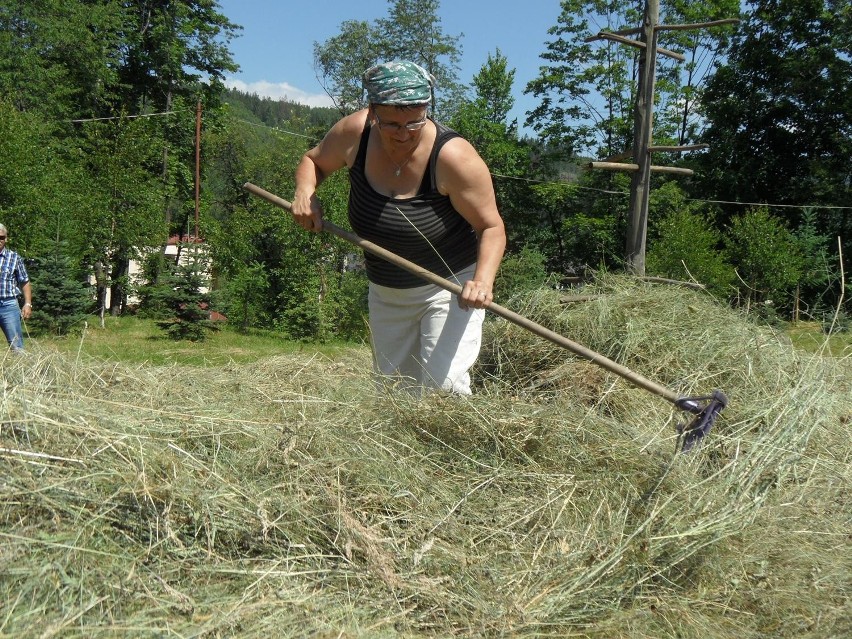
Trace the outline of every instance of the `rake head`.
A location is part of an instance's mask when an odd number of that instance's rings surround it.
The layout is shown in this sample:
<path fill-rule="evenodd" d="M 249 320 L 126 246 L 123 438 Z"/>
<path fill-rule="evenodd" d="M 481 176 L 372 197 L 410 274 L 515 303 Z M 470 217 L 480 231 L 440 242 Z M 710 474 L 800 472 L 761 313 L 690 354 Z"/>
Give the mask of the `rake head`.
<path fill-rule="evenodd" d="M 676 400 L 675 404 L 678 408 L 693 413 L 695 416 L 689 424 L 677 424 L 677 431 L 682 437 L 681 452 L 686 453 L 696 446 L 710 431 L 717 416 L 728 404 L 728 397 L 721 390 L 714 390 L 710 396 L 694 397 L 683 397 Z"/>

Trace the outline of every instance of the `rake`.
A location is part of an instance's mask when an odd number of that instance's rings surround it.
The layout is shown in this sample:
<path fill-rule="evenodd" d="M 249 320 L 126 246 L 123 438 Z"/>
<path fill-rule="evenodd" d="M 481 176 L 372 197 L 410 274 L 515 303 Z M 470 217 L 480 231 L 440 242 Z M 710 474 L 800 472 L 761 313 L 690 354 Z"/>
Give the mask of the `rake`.
<path fill-rule="evenodd" d="M 486 308 L 491 312 L 625 379 L 630 383 L 670 402 L 677 408 L 693 415 L 691 422 L 677 425 L 676 429 L 682 442 L 680 451 L 687 452 L 697 446 L 710 431 L 718 415 L 728 404 L 727 396 L 720 390 L 714 390 L 710 395 L 688 397 L 682 396 L 610 359 L 492 301 Z M 323 230 L 349 242 L 416 275 L 426 281 L 458 295 L 463 291 L 461 286 L 423 268 L 414 263 L 323 219 Z M 290 211 L 291 203 L 251 183 L 243 184 L 244 189 L 278 207 Z"/>

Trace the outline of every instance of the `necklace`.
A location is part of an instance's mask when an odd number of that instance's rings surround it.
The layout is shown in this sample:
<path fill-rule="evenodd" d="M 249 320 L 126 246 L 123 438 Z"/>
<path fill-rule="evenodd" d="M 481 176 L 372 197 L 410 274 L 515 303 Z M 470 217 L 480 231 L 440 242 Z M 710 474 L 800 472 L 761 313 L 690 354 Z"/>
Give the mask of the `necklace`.
<path fill-rule="evenodd" d="M 385 148 L 385 152 L 391 163 L 397 168 L 394 172 L 395 177 L 399 177 L 401 174 L 401 172 L 410 161 L 417 147 L 415 146 L 409 153 L 407 158 L 400 164 L 396 163 L 392 158 L 389 153 Z"/>

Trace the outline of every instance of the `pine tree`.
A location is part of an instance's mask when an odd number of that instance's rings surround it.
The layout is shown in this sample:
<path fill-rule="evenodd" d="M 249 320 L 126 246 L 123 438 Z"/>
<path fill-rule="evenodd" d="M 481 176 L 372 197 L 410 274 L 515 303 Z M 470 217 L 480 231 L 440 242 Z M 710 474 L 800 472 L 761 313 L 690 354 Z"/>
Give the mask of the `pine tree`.
<path fill-rule="evenodd" d="M 67 242 L 52 240 L 48 246 L 48 250 L 39 257 L 32 260 L 32 264 L 28 267 L 35 305 L 30 321 L 36 330 L 62 335 L 77 327 L 82 327 L 84 321 L 94 304 L 91 287 L 85 280 L 79 267 L 75 265 L 69 254 Z"/>
<path fill-rule="evenodd" d="M 175 340 L 204 341 L 208 330 L 214 330 L 215 326 L 209 319 L 210 295 L 203 292 L 207 282 L 204 260 L 196 256 L 187 262 L 171 267 L 170 272 L 162 276 L 158 285 L 150 292 L 155 304 L 169 311 L 171 316 L 157 322 L 158 326 L 167 332 L 170 337 Z"/>

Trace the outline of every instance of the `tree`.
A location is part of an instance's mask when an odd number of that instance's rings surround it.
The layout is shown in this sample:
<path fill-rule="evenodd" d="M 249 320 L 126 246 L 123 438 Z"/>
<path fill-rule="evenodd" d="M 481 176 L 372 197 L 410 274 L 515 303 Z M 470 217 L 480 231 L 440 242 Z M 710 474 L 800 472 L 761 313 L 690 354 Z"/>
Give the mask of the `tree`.
<path fill-rule="evenodd" d="M 546 140 L 576 153 L 605 157 L 631 148 L 633 124 L 632 112 L 636 99 L 639 50 L 610 40 L 590 42 L 586 40 L 601 31 L 616 31 L 641 25 L 643 8 L 631 0 L 563 0 L 557 24 L 548 31 L 555 38 L 547 44 L 539 76 L 527 85 L 525 92 L 541 99 L 541 104 L 528 114 L 527 123 Z M 705 60 L 726 41 L 723 29 L 690 36 L 675 32 L 662 32 L 659 45 L 681 53 L 690 48 L 691 60 L 685 67 L 678 67 L 680 63 L 665 57 L 658 58 L 656 97 L 662 107 L 655 123 L 655 138 L 661 141 L 673 137 L 677 128 L 676 123 L 685 119 L 688 125 L 681 126 L 681 141 L 694 132 L 690 117 L 696 104 L 692 95 L 707 66 Z M 706 18 L 718 15 L 735 16 L 739 7 L 736 0 L 709 0 L 699 3 L 670 0 L 661 2 L 660 23 L 675 23 L 702 15 Z"/>
<path fill-rule="evenodd" d="M 121 96 L 123 106 L 132 113 L 139 109 L 160 111 L 169 110 L 176 94 L 187 98 L 197 97 L 202 86 L 201 82 L 204 78 L 212 88 L 220 85 L 226 72 L 235 72 L 238 68 L 226 46 L 240 29 L 217 10 L 219 5 L 213 0 L 141 0 L 136 2 L 124 3 L 125 11 L 122 58 L 119 70 L 120 82 L 128 88 Z"/>
<path fill-rule="evenodd" d="M 706 286 L 708 290 L 726 300 L 730 295 L 735 276 L 733 267 L 725 261 L 725 255 L 722 250 L 722 234 L 714 225 L 714 215 L 705 204 L 687 201 L 685 192 L 674 182 L 668 182 L 650 195 L 655 218 L 650 225 L 647 264 L 649 274 L 688 281 L 694 280 Z"/>
<path fill-rule="evenodd" d="M 14 236 L 16 250 L 29 257 L 37 257 L 42 251 L 51 252 L 52 241 L 57 237 L 68 239 L 70 253 L 77 256 L 80 252 L 76 212 L 87 207 L 91 197 L 88 177 L 83 170 L 79 151 L 73 151 L 55 136 L 56 125 L 48 121 L 38 112 L 22 112 L 15 107 L 11 100 L 0 98 L 0 221 L 6 225 Z"/>
<path fill-rule="evenodd" d="M 708 83 L 702 97 L 703 113 L 709 124 L 703 139 L 711 150 L 694 158 L 697 180 L 695 192 L 704 197 L 732 202 L 758 202 L 817 207 L 817 232 L 830 238 L 843 237 L 843 254 L 852 255 L 852 169 L 847 159 L 852 156 L 852 14 L 847 0 L 774 0 L 749 3 L 751 11 L 734 38 L 728 59 Z M 787 208 L 792 228 L 799 226 L 804 209 Z M 724 208 L 728 217 L 735 212 Z"/>
<path fill-rule="evenodd" d="M 120 120 L 104 124 L 90 123 L 85 141 L 89 172 L 94 176 L 91 183 L 95 195 L 90 209 L 76 212 L 88 240 L 87 255 L 90 264 L 101 260 L 107 267 L 111 289 L 110 310 L 114 316 L 122 311 L 130 289 L 128 270 L 130 260 L 139 258 L 141 248 L 159 245 L 165 241 L 166 230 L 161 217 L 162 185 L 153 167 L 159 162 L 159 149 L 162 145 L 155 126 L 148 119 Z"/>
<path fill-rule="evenodd" d="M 225 306 L 226 314 L 235 321 L 239 317 L 239 328 L 243 331 L 247 331 L 251 325 L 258 325 L 256 317 L 266 312 L 263 302 L 269 298 L 269 286 L 268 275 L 263 265 L 253 261 L 237 272 L 234 276 L 229 279 L 225 292 L 226 302 Z"/>
<path fill-rule="evenodd" d="M 226 45 L 237 29 L 218 10 L 214 0 L 146 0 L 138 2 L 59 0 L 10 0 L 0 5 L 0 128 L 11 135 L 0 153 L 0 207 L 6 223 L 14 225 L 31 258 L 47 249 L 49 238 L 59 235 L 68 241 L 69 251 L 83 267 L 104 262 L 111 275 L 113 312 L 120 310 L 127 293 L 126 265 L 139 249 L 164 242 L 174 212 L 177 228 L 184 226 L 193 191 L 194 106 L 202 95 L 211 108 L 207 112 L 208 123 L 215 123 L 216 98 L 224 72 L 237 70 Z M 143 114 L 166 117 L 142 119 Z"/>
<path fill-rule="evenodd" d="M 547 32 L 555 38 L 546 44 L 546 51 L 539 56 L 545 61 L 537 78 L 528 83 L 525 92 L 541 99 L 540 105 L 528 114 L 526 124 L 551 144 L 568 149 L 572 153 L 599 153 L 609 155 L 629 148 L 631 137 L 631 108 L 635 91 L 633 80 L 636 76 L 636 56 L 631 48 L 609 42 L 600 47 L 584 41 L 601 29 L 616 30 L 627 24 L 633 25 L 641 22 L 641 14 L 636 11 L 634 3 L 623 0 L 604 3 L 586 0 L 562 0 L 557 24 Z"/>
<path fill-rule="evenodd" d="M 494 55 L 489 54 L 486 62 L 474 77 L 473 82 L 475 93 L 472 99 L 461 102 L 448 124 L 474 146 L 492 173 L 498 206 L 509 227 L 509 250 L 515 250 L 532 227 L 538 226 L 541 220 L 532 209 L 532 195 L 528 178 L 532 172 L 532 144 L 518 139 L 517 121 L 508 122 L 508 115 L 514 103 L 511 93 L 515 71 L 508 69 L 508 60 L 498 49 Z"/>
<path fill-rule="evenodd" d="M 363 72 L 380 62 L 379 37 L 376 27 L 365 21 L 344 21 L 339 27 L 340 33 L 321 44 L 314 42 L 314 66 L 321 75 L 321 81 L 326 92 L 332 99 L 341 114 L 352 113 L 366 106 L 361 79 Z"/>
<path fill-rule="evenodd" d="M 486 62 L 474 77 L 472 83 L 475 94 L 475 102 L 482 106 L 484 113 L 484 118 L 487 122 L 506 125 L 507 132 L 516 133 L 517 129 L 517 121 L 508 122 L 508 116 L 515 103 L 512 93 L 515 75 L 515 69 L 508 70 L 508 60 L 497 48 L 493 56 L 489 53 Z"/>
<path fill-rule="evenodd" d="M 818 216 L 814 209 L 806 208 L 803 213 L 802 220 L 799 226 L 794 232 L 803 260 L 802 274 L 797 287 L 793 319 L 797 320 L 802 310 L 802 300 L 806 300 L 805 306 L 809 307 L 806 311 L 813 317 L 833 312 L 836 299 L 838 295 L 839 284 L 842 280 L 837 257 L 833 250 L 833 239 L 821 233 L 818 229 Z"/>
<path fill-rule="evenodd" d="M 43 330 L 60 335 L 67 334 L 73 327 L 80 327 L 93 306 L 91 288 L 86 281 L 85 271 L 75 264 L 67 242 L 55 239 L 48 244 L 46 252 L 33 259 L 29 274 L 31 278 L 34 294 L 38 301 L 37 308 L 32 312 L 31 320 L 34 325 Z"/>
<path fill-rule="evenodd" d="M 0 93 L 11 97 L 17 109 L 24 111 L 37 111 L 55 119 L 102 115 L 119 93 L 118 71 L 120 59 L 124 9 L 119 2 L 80 2 L 76 0 L 6 0 L 0 7 Z"/>
<path fill-rule="evenodd" d="M 208 269 L 207 259 L 196 253 L 185 261 L 177 265 L 172 264 L 167 274 L 154 289 L 152 293 L 157 305 L 169 312 L 169 317 L 156 322 L 173 340 L 204 341 L 208 332 L 216 327 L 209 319 L 210 295 L 204 291 L 209 283 L 205 275 Z"/>
<path fill-rule="evenodd" d="M 665 30 L 659 32 L 659 46 L 683 54 L 687 60 L 683 62 L 666 62 L 660 66 L 656 79 L 656 91 L 660 102 L 655 106 L 656 138 L 658 142 L 669 140 L 679 145 L 685 145 L 697 141 L 705 123 L 701 116 L 700 92 L 712 74 L 716 63 L 724 58 L 730 44 L 730 37 L 734 30 L 733 25 L 721 25 L 708 28 L 696 28 L 684 30 Z M 680 24 L 692 24 L 740 17 L 740 0 L 715 0 L 711 2 L 696 2 L 692 0 L 663 0 L 661 10 L 661 23 L 669 25 Z"/>
<path fill-rule="evenodd" d="M 341 24 L 340 33 L 321 44 L 314 43 L 314 65 L 325 89 L 343 113 L 348 113 L 364 107 L 366 103 L 361 84 L 362 73 L 368 68 L 380 62 L 396 59 L 406 59 L 421 65 L 436 77 L 437 83 L 433 106 L 443 119 L 448 119 L 464 90 L 458 79 L 458 65 L 461 53 L 459 42 L 461 36 L 449 36 L 443 32 L 438 14 L 440 0 L 389 0 L 389 17 L 379 19 L 371 24 L 364 21 L 347 21 Z"/>

